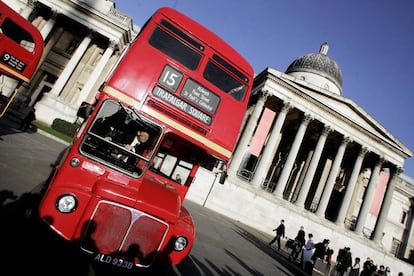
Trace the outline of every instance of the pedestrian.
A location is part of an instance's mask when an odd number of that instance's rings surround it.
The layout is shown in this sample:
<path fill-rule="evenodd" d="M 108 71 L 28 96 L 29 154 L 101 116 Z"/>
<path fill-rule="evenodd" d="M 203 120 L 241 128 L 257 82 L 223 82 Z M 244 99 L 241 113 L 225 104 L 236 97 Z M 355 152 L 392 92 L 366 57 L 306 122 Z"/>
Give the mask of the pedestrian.
<path fill-rule="evenodd" d="M 275 237 L 267 244 L 271 245 L 276 241 L 277 241 L 278 249 L 279 251 L 281 247 L 280 242 L 280 240 L 282 237 L 285 238 L 285 226 L 284 224 L 285 222 L 283 218 L 280 222 L 279 226 L 277 228 L 273 229 L 274 233 L 275 231 L 276 233 Z"/>
<path fill-rule="evenodd" d="M 313 234 L 311 233 L 308 234 L 308 239 L 305 244 L 303 249 L 303 253 L 302 268 L 306 271 L 308 271 L 307 267 L 309 267 L 311 259 L 312 256 L 314 251 L 315 245 L 313 239 Z"/>
<path fill-rule="evenodd" d="M 20 130 L 25 132 L 30 126 L 33 121 L 36 120 L 35 111 L 35 109 L 32 105 L 21 122 L 20 126 L 19 127 Z"/>
<path fill-rule="evenodd" d="M 390 268 L 388 265 L 385 269 L 385 272 L 387 276 L 391 276 L 392 275 L 390 269 Z"/>
<path fill-rule="evenodd" d="M 323 241 L 316 244 L 315 245 L 315 250 L 311 258 L 313 262 L 314 261 L 315 262 L 317 258 L 318 258 L 325 261 L 327 256 L 328 256 L 329 244 L 330 243 L 329 239 L 324 239 Z"/>
<path fill-rule="evenodd" d="M 288 258 L 290 261 L 295 262 L 299 254 L 302 250 L 302 248 L 305 244 L 305 235 L 304 226 L 301 226 L 294 240 L 294 244 L 291 252 Z"/>
<path fill-rule="evenodd" d="M 376 271 L 377 267 L 374 263 L 373 259 L 372 259 L 369 257 L 367 257 L 363 264 L 363 268 L 361 272 L 360 276 L 370 276 Z"/>
<path fill-rule="evenodd" d="M 345 275 L 345 274 L 352 265 L 352 256 L 349 247 L 343 247 L 345 248 L 339 250 L 338 255 L 336 261 L 335 269 L 337 273 L 336 274 L 337 276 L 341 276 Z"/>
<path fill-rule="evenodd" d="M 369 258 L 368 256 L 362 265 L 362 270 L 360 274 L 360 276 L 370 276 L 369 272 L 370 270 L 371 260 L 370 256 Z"/>
<path fill-rule="evenodd" d="M 360 274 L 359 275 L 360 269 L 360 258 L 358 257 L 356 257 L 354 263 L 354 264 L 351 268 L 349 272 L 348 276 L 359 276 Z"/>
<path fill-rule="evenodd" d="M 314 266 L 317 265 L 319 270 L 325 271 L 326 272 L 330 270 L 330 257 L 333 253 L 333 252 L 329 247 L 329 243 L 330 243 L 329 239 L 324 239 L 323 241 L 315 244 L 315 250 L 311 258 L 311 262 L 312 266 L 310 267 L 310 271 L 313 271 Z"/>
<path fill-rule="evenodd" d="M 378 275 L 383 276 L 381 275 L 386 275 L 385 267 L 384 265 L 380 265 L 377 271 L 371 275 Z"/>

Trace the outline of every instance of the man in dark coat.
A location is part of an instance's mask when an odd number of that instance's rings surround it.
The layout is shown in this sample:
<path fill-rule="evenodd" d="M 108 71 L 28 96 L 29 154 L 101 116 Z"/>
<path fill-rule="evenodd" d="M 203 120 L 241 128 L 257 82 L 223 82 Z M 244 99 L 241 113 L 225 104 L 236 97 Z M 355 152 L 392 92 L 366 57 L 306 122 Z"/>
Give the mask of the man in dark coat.
<path fill-rule="evenodd" d="M 328 239 L 324 239 L 323 242 L 318 242 L 320 243 L 315 244 L 315 250 L 311 258 L 312 261 L 315 262 L 317 258 L 322 259 L 320 260 L 325 260 L 325 259 L 328 255 L 329 245 L 330 241 Z"/>
<path fill-rule="evenodd" d="M 295 261 L 299 255 L 302 250 L 302 248 L 305 244 L 306 240 L 305 239 L 305 235 L 304 226 L 301 226 L 294 240 L 294 245 L 293 247 L 290 255 L 289 258 L 290 261 Z"/>
<path fill-rule="evenodd" d="M 344 274 L 348 269 L 348 268 L 352 266 L 352 257 L 349 246 L 344 248 L 338 251 L 338 255 L 336 261 L 336 267 L 337 275 L 340 276 L 344 275 Z"/>
<path fill-rule="evenodd" d="M 279 226 L 276 228 L 272 230 L 276 232 L 276 236 L 269 242 L 269 245 L 272 245 L 276 240 L 277 242 L 278 248 L 280 251 L 280 241 L 281 237 L 285 238 L 285 229 L 284 220 L 282 219 Z"/>

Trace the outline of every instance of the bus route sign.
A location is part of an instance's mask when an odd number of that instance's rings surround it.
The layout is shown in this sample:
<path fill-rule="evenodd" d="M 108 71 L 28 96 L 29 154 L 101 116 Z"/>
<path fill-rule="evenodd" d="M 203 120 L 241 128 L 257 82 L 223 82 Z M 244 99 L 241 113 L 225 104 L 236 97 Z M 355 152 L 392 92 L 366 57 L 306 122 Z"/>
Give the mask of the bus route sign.
<path fill-rule="evenodd" d="M 202 122 L 207 125 L 211 125 L 212 121 L 212 117 L 207 114 L 192 106 L 186 102 L 174 95 L 165 90 L 160 87 L 156 86 L 153 91 L 153 95 L 160 99 L 181 110 L 198 120 Z"/>
<path fill-rule="evenodd" d="M 215 114 L 220 100 L 220 98 L 209 90 L 198 84 L 194 81 L 188 78 L 180 95 L 189 100 L 204 110 L 212 114 Z"/>

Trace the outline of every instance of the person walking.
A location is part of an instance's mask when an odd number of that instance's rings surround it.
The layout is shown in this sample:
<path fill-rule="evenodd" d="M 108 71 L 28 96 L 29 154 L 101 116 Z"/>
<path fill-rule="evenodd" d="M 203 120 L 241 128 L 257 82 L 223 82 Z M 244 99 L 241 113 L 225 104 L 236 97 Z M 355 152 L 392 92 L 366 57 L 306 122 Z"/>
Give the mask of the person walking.
<path fill-rule="evenodd" d="M 302 268 L 306 271 L 310 270 L 308 268 L 310 264 L 311 266 L 311 258 L 314 252 L 315 245 L 313 239 L 313 234 L 311 233 L 308 234 L 308 239 L 305 244 L 303 249 L 303 253 Z"/>
<path fill-rule="evenodd" d="M 281 247 L 280 242 L 280 240 L 282 237 L 285 238 L 285 229 L 284 220 L 283 218 L 280 222 L 279 226 L 272 231 L 276 232 L 276 236 L 267 244 L 271 245 L 276 241 L 277 241 L 278 249 L 279 251 Z"/>
<path fill-rule="evenodd" d="M 290 256 L 287 258 L 294 263 L 299 255 L 299 254 L 302 250 L 302 248 L 305 244 L 306 240 L 305 239 L 305 235 L 304 226 L 301 226 L 294 240 L 294 245 L 291 252 Z"/>
<path fill-rule="evenodd" d="M 29 128 L 34 120 L 36 120 L 35 109 L 32 105 L 32 108 L 31 106 L 23 119 L 20 124 L 19 129 L 24 132 Z"/>
<path fill-rule="evenodd" d="M 319 271 L 323 271 L 323 273 L 329 273 L 331 262 L 331 257 L 333 253 L 333 250 L 329 248 L 330 241 L 329 239 L 325 239 L 321 242 L 319 242 L 315 244 L 315 250 L 311 258 L 311 262 L 312 266 L 310 267 L 309 268 L 312 274 L 312 272 L 315 266 Z"/>

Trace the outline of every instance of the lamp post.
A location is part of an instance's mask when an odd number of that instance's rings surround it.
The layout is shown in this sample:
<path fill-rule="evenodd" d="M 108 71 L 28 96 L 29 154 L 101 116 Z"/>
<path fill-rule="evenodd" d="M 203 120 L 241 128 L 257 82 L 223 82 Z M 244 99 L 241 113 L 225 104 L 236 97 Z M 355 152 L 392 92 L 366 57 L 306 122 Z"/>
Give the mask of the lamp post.
<path fill-rule="evenodd" d="M 204 207 L 210 194 L 215 183 L 217 178 L 218 173 L 214 173 L 214 179 L 211 186 L 210 187 L 209 192 L 208 192 L 206 197 L 204 201 L 202 206 Z"/>

